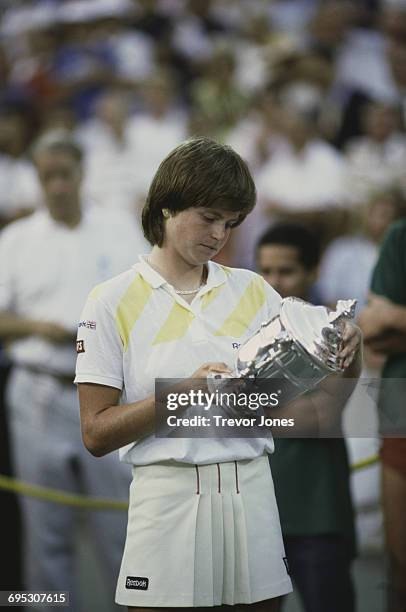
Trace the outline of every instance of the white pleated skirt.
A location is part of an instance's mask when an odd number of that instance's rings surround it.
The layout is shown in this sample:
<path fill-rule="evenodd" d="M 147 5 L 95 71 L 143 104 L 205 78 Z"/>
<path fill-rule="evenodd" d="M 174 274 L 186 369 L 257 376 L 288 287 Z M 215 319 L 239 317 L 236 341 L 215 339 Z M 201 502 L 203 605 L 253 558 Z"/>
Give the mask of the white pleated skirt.
<path fill-rule="evenodd" d="M 190 607 L 245 604 L 276 597 L 290 592 L 292 588 L 288 573 L 271 473 L 267 456 L 258 459 L 198 466 L 186 464 L 163 463 L 134 467 L 131 488 L 126 543 L 116 593 L 116 603 L 127 606 L 154 607 Z"/>

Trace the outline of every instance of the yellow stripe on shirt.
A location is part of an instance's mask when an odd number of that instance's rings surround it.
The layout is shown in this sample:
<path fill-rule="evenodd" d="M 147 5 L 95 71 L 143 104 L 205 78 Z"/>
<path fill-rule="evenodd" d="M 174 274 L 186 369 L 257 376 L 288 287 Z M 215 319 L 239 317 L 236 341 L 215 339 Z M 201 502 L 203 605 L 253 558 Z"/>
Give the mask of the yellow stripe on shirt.
<path fill-rule="evenodd" d="M 219 286 L 215 287 L 203 295 L 201 299 L 201 309 L 204 310 L 208 307 L 210 303 L 214 300 L 222 289 L 223 289 L 225 285 L 224 284 Z"/>
<path fill-rule="evenodd" d="M 130 334 L 136 322 L 140 316 L 152 293 L 152 288 L 141 275 L 137 273 L 135 279 L 128 288 L 123 297 L 118 305 L 116 313 L 116 322 L 125 351 L 127 350 Z"/>
<path fill-rule="evenodd" d="M 194 318 L 194 314 L 189 310 L 183 307 L 177 302 L 175 302 L 166 320 L 152 342 L 152 345 L 154 345 L 166 342 L 177 340 L 183 337 L 192 322 Z"/>
<path fill-rule="evenodd" d="M 105 284 L 104 282 L 97 285 L 93 288 L 89 294 L 89 299 L 97 299 L 101 294 L 103 290 Z"/>
<path fill-rule="evenodd" d="M 262 278 L 255 278 L 247 287 L 236 306 L 229 316 L 224 321 L 220 329 L 215 332 L 215 336 L 228 336 L 237 338 L 241 337 L 248 328 L 258 311 L 263 305 L 265 301 L 265 293 L 264 282 Z"/>

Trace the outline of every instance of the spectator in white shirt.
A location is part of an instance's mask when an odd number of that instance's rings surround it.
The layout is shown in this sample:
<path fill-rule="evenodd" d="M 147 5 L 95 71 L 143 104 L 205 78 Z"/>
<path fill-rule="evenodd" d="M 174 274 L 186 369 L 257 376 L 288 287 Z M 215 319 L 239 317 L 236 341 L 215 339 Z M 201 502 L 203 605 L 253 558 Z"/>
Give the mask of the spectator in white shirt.
<path fill-rule="evenodd" d="M 93 286 L 130 267 L 143 247 L 129 226 L 122 227 L 117 219 L 94 210 L 84 212 L 80 189 L 82 175 L 80 150 L 74 142 L 63 134 L 46 134 L 34 147 L 34 159 L 44 193 L 44 209 L 7 227 L 1 235 L 0 246 L 0 336 L 7 346 L 13 369 L 7 388 L 12 455 L 16 476 L 29 483 L 75 493 L 85 493 L 102 497 L 124 498 L 130 474 L 113 455 L 105 458 L 104 465 L 94 460 L 84 451 L 81 438 L 77 394 L 72 381 L 75 359 L 74 341 L 83 301 Z M 70 611 L 78 611 L 77 588 L 74 572 L 76 525 L 74 508 L 67 506 L 56 506 L 24 495 L 21 499 L 24 529 L 25 584 L 28 590 L 70 591 Z M 105 574 L 105 583 L 112 596 L 114 577 L 118 571 L 125 530 L 125 516 L 118 512 L 93 513 L 88 518 Z M 97 333 L 92 321 L 81 321 L 79 325 L 88 327 Z"/>

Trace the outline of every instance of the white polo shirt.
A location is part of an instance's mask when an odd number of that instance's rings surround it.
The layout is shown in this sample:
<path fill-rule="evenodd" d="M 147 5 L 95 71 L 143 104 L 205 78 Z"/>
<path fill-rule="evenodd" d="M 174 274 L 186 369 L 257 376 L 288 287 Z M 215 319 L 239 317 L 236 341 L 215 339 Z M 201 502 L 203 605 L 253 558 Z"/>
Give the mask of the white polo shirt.
<path fill-rule="evenodd" d="M 72 229 L 53 220 L 47 211 L 38 212 L 27 218 L 12 224 L 3 231 L 0 237 L 0 310 L 9 312 L 25 318 L 57 323 L 75 333 L 83 304 L 91 288 L 98 282 L 102 282 L 128 268 L 137 258 L 141 250 L 145 251 L 145 243 L 138 234 L 135 222 L 133 227 L 110 214 L 91 210 L 83 214 L 80 224 Z M 13 342 L 7 348 L 14 363 L 35 366 L 48 371 L 60 374 L 71 374 L 74 370 L 76 358 L 74 341 L 71 346 L 51 343 L 39 337 L 31 336 Z"/>
<path fill-rule="evenodd" d="M 256 331 L 261 323 L 279 313 L 280 296 L 258 275 L 247 270 L 230 269 L 209 261 L 208 283 L 200 290 L 191 304 L 184 301 L 162 277 L 142 257 L 140 262 L 121 275 L 97 287 L 91 293 L 80 319 L 89 323 L 79 328 L 78 338 L 84 351 L 78 354 L 75 383 L 90 382 L 123 389 L 122 401 L 128 403 L 138 401 L 154 393 L 156 378 L 188 378 L 205 362 L 224 362 L 233 368 L 237 347 Z M 121 449 L 121 460 L 140 465 L 169 460 L 199 464 L 254 458 L 273 450 L 273 441 L 271 434 L 263 438 L 180 439 L 160 438 L 149 435 Z"/>

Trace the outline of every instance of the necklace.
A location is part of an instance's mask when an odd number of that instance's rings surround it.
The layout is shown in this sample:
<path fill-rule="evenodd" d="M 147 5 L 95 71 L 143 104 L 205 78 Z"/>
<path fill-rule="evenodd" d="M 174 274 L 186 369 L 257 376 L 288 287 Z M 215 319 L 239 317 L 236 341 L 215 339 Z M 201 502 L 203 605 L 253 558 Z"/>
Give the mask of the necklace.
<path fill-rule="evenodd" d="M 179 289 L 175 289 L 173 286 L 174 292 L 178 295 L 190 295 L 194 294 L 198 292 L 205 286 L 207 278 L 206 272 L 206 268 L 204 265 L 201 278 L 201 282 L 199 286 L 193 289 L 185 289 L 183 290 Z M 149 265 L 155 269 L 155 267 L 151 262 L 149 257 L 146 257 L 146 261 L 147 261 Z"/>
<path fill-rule="evenodd" d="M 180 290 L 174 289 L 175 293 L 178 295 L 190 295 L 198 292 L 205 284 L 203 281 L 197 288 L 188 290 Z"/>

